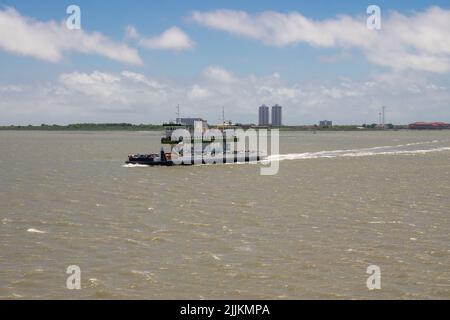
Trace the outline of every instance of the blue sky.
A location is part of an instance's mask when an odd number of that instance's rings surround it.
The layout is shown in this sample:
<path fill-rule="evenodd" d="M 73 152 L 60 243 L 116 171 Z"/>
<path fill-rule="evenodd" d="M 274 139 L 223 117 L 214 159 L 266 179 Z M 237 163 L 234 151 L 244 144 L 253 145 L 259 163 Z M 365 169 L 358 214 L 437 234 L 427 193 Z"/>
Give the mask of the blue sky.
<path fill-rule="evenodd" d="M 393 122 L 405 122 L 417 120 L 449 120 L 449 79 L 447 67 L 450 53 L 445 22 L 437 23 L 450 12 L 449 1 L 293 1 L 88 1 L 0 1 L 0 8 L 9 24 L 0 24 L 0 89 L 3 98 L 0 104 L 0 124 L 53 122 L 66 123 L 81 121 L 102 122 L 106 121 L 159 122 L 172 116 L 174 105 L 180 102 L 185 115 L 202 116 L 213 122 L 217 119 L 220 105 L 225 105 L 229 117 L 238 122 L 255 122 L 258 103 L 283 103 L 286 124 L 314 123 L 323 118 L 332 118 L 341 123 L 376 122 L 378 107 L 387 103 Z M 66 9 L 71 3 L 81 7 L 82 30 L 87 36 L 98 33 L 107 38 L 112 48 L 126 46 L 124 54 L 137 55 L 140 63 L 130 63 L 133 59 L 111 58 L 111 51 L 69 47 L 52 41 L 62 41 L 50 23 L 62 24 L 67 17 Z M 366 7 L 376 3 L 381 9 L 383 27 L 372 40 L 366 42 L 363 27 L 359 34 L 349 35 L 354 29 L 339 17 L 348 17 L 353 25 L 365 26 Z M 173 27 L 189 41 L 190 45 L 168 47 L 160 42 L 163 33 Z M 41 46 L 54 47 L 61 58 L 46 57 L 46 48 L 39 47 L 35 35 L 42 31 L 32 23 L 44 23 L 42 38 L 51 42 Z M 415 27 L 421 39 L 413 40 L 407 32 L 403 35 L 405 20 L 424 25 Z M 151 95 L 142 87 L 139 92 L 132 84 L 138 77 L 142 83 L 154 83 Z M 302 18 L 311 23 L 315 38 L 311 39 L 298 23 Z M 13 38 L 14 26 L 29 25 L 17 38 Z M 130 25 L 139 35 L 131 39 L 125 31 Z M 278 25 L 272 26 L 266 21 L 282 16 Z M 123 99 L 115 94 L 133 95 L 141 99 Z M 333 21 L 336 31 L 325 26 L 326 21 Z M 34 54 L 30 46 L 43 51 L 40 55 Z M 398 89 L 392 90 L 392 85 L 403 83 Z M 419 101 L 410 95 L 415 93 L 421 96 Z M 231 25 L 237 21 L 241 25 L 236 29 Z M 374 53 L 370 52 L 371 45 L 379 51 Z M 73 41 L 69 33 L 66 41 Z M 404 60 L 401 55 L 411 55 Z M 431 41 L 436 34 L 438 41 Z M 194 19 L 193 12 L 200 15 Z"/>

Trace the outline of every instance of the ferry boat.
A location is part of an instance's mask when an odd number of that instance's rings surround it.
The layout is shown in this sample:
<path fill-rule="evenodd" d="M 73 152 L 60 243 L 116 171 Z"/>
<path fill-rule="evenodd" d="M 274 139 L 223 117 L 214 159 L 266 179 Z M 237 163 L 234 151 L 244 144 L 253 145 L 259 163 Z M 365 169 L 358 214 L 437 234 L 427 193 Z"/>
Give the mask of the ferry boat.
<path fill-rule="evenodd" d="M 250 162 L 254 162 L 264 160 L 265 156 L 256 151 L 248 151 L 238 152 L 231 149 L 231 142 L 237 142 L 237 137 L 223 134 L 223 141 L 219 141 L 222 149 L 219 148 L 211 154 L 205 153 L 205 148 L 213 141 L 191 135 L 190 147 L 190 155 L 183 156 L 184 144 L 185 142 L 181 139 L 177 141 L 172 141 L 172 134 L 175 129 L 185 129 L 192 133 L 194 132 L 194 126 L 190 124 L 185 124 L 177 122 L 177 123 L 162 124 L 165 128 L 165 134 L 161 139 L 162 146 L 160 153 L 142 154 L 137 154 L 129 155 L 126 164 L 131 164 L 153 166 L 163 166 L 205 164 L 235 163 Z M 201 151 L 195 151 L 194 146 L 196 142 L 201 143 Z M 164 150 L 164 145 L 168 145 L 170 149 L 170 153 Z M 206 121 L 203 121 L 203 130 L 207 129 Z M 224 127 L 218 129 L 225 133 Z M 174 155 L 178 159 L 172 159 Z"/>

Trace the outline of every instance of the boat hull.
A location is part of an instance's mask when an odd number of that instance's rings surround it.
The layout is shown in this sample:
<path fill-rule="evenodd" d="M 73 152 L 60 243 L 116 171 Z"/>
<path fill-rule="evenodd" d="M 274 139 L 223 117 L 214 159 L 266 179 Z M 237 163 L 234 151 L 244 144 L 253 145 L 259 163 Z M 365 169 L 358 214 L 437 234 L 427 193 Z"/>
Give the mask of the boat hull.
<path fill-rule="evenodd" d="M 189 166 L 197 164 L 217 164 L 234 163 L 253 162 L 263 160 L 263 156 L 246 156 L 235 156 L 232 160 L 225 157 L 223 158 L 223 162 L 214 162 L 203 159 L 202 158 L 201 163 L 198 159 L 196 162 L 193 160 L 188 160 L 181 163 L 175 163 L 171 160 L 159 160 L 138 158 L 132 159 L 134 158 L 130 157 L 126 164 L 144 165 L 151 166 L 175 166 L 173 165 Z"/>

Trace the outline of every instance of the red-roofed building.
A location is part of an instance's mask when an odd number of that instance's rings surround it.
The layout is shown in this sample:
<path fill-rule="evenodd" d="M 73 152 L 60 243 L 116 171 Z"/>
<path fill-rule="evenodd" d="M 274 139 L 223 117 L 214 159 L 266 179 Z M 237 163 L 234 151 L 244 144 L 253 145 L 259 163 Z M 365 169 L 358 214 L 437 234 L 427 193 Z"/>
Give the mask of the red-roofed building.
<path fill-rule="evenodd" d="M 416 122 L 409 125 L 409 129 L 424 130 L 435 130 L 450 129 L 450 125 L 449 123 L 439 122 Z"/>

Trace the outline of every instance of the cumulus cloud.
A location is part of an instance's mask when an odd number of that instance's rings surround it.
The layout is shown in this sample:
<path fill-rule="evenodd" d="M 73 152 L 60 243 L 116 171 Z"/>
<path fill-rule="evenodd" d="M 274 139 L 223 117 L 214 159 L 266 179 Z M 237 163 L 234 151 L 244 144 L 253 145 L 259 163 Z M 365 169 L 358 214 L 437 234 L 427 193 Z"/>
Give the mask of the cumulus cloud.
<path fill-rule="evenodd" d="M 178 27 L 174 26 L 166 30 L 161 34 L 156 36 L 148 37 L 141 36 L 138 32 L 135 27 L 131 26 L 127 26 L 125 31 L 127 38 L 133 39 L 137 41 L 140 46 L 150 49 L 171 50 L 179 51 L 183 50 L 192 49 L 195 45 L 193 40 L 182 30 Z"/>
<path fill-rule="evenodd" d="M 304 16 L 298 12 L 284 13 L 269 11 L 256 14 L 250 14 L 244 11 L 226 10 L 217 10 L 204 12 L 196 11 L 192 13 L 191 19 L 201 25 L 214 29 L 261 41 L 268 45 L 280 47 L 290 46 L 303 43 L 322 48 L 338 48 L 343 49 L 354 48 L 362 50 L 369 61 L 375 64 L 399 70 L 411 69 L 439 73 L 450 73 L 450 10 L 445 10 L 438 7 L 432 7 L 425 11 L 417 12 L 408 16 L 393 12 L 383 17 L 382 29 L 378 31 L 369 30 L 366 26 L 366 17 L 340 16 L 334 19 L 314 20 Z"/>
<path fill-rule="evenodd" d="M 209 90 L 200 86 L 196 84 L 195 86 L 194 84 L 188 94 L 188 98 L 191 100 L 201 100 L 210 97 L 212 94 Z"/>
<path fill-rule="evenodd" d="M 7 85 L 3 87 L 0 86 L 0 93 L 9 93 L 22 92 L 23 90 L 24 89 L 20 86 L 16 85 Z"/>
<path fill-rule="evenodd" d="M 128 71 L 114 73 L 101 71 L 64 73 L 52 82 L 29 84 L 0 85 L 0 120 L 1 124 L 22 123 L 41 123 L 106 122 L 160 123 L 175 118 L 175 105 L 180 104 L 183 116 L 197 116 L 205 118 L 214 123 L 220 118 L 222 105 L 226 107 L 226 116 L 234 121 L 251 123 L 257 122 L 257 107 L 262 104 L 271 105 L 278 103 L 284 107 L 284 118 L 287 124 L 310 124 L 326 118 L 331 119 L 338 123 L 372 123 L 377 121 L 379 109 L 383 104 L 388 107 L 387 121 L 397 123 L 406 123 L 419 120 L 450 121 L 450 110 L 447 105 L 450 100 L 450 86 L 437 80 L 431 81 L 415 73 L 391 72 L 379 75 L 360 81 L 343 78 L 325 83 L 303 82 L 289 83 L 278 73 L 261 76 L 250 75 L 239 77 L 218 66 L 209 66 L 189 83 L 157 79 L 144 74 Z M 233 81 L 219 81 L 220 75 L 213 82 L 210 75 L 225 74 L 232 75 Z M 221 70 L 221 72 L 211 72 L 211 70 Z"/>
<path fill-rule="evenodd" d="M 59 96 L 69 102 L 81 100 L 80 108 L 86 107 L 94 109 L 98 108 L 104 111 L 128 110 L 134 112 L 145 111 L 145 108 L 153 106 L 155 108 L 162 107 L 163 103 L 171 92 L 169 88 L 155 80 L 149 78 L 142 74 L 128 71 L 124 71 L 119 74 L 114 74 L 105 72 L 95 71 L 91 73 L 83 73 L 75 72 L 62 74 L 59 78 L 55 86 L 61 88 Z M 95 105 L 98 107 L 91 107 Z"/>
<path fill-rule="evenodd" d="M 137 51 L 125 44 L 115 42 L 100 33 L 96 32 L 89 33 L 82 30 L 68 30 L 63 22 L 59 24 L 53 21 L 43 22 L 27 17 L 23 16 L 17 11 L 11 8 L 6 8 L 0 11 L 0 49 L 12 53 L 31 57 L 55 63 L 61 61 L 65 53 L 70 52 L 76 52 L 86 54 L 94 54 L 106 57 L 113 60 L 128 64 L 139 65 L 143 63 Z"/>
<path fill-rule="evenodd" d="M 237 80 L 232 74 L 232 73 L 221 67 L 215 66 L 208 66 L 203 72 L 204 76 L 212 80 L 225 83 L 232 83 L 237 81 Z"/>

